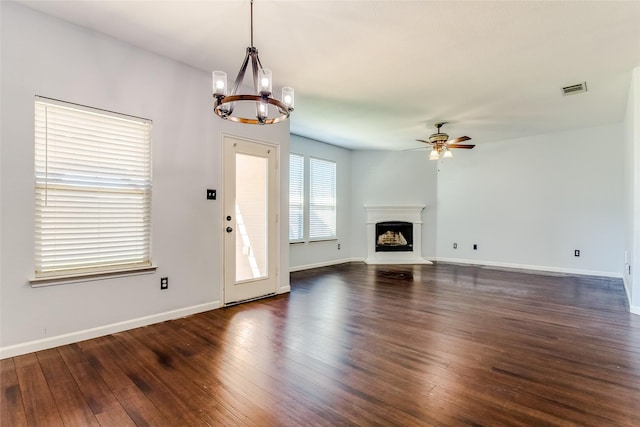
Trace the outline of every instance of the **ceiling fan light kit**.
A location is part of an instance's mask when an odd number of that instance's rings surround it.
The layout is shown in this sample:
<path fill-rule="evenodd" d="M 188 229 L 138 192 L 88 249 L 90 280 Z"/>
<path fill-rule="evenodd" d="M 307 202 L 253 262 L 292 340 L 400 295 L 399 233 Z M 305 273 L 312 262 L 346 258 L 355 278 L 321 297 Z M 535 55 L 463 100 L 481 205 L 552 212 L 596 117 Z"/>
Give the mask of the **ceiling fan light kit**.
<path fill-rule="evenodd" d="M 418 139 L 417 141 L 431 145 L 432 149 L 429 155 L 429 160 L 437 160 L 441 158 L 452 158 L 454 154 L 449 150 L 453 148 L 468 149 L 472 149 L 476 145 L 468 144 L 458 144 L 461 142 L 467 141 L 472 138 L 465 136 L 449 140 L 449 135 L 440 131 L 442 126 L 447 122 L 435 123 L 435 125 L 437 132 L 431 135 L 428 141 Z"/>
<path fill-rule="evenodd" d="M 263 68 L 258 55 L 258 50 L 253 45 L 253 0 L 250 1 L 251 26 L 251 46 L 247 48 L 243 62 L 235 80 L 232 90 L 229 93 L 226 73 L 222 71 L 213 71 L 212 76 L 213 80 L 212 87 L 214 102 L 214 111 L 217 116 L 223 119 L 246 124 L 257 124 L 261 125 L 278 123 L 289 118 L 290 114 L 294 109 L 294 89 L 290 87 L 282 87 L 282 101 L 272 97 L 272 74 L 271 70 Z M 243 81 L 249 62 L 251 63 L 254 94 L 238 94 L 238 90 Z M 254 103 L 256 113 L 255 118 L 238 115 L 234 115 L 234 107 L 237 102 Z M 277 113 L 274 117 L 269 117 L 270 105 L 274 106 Z"/>

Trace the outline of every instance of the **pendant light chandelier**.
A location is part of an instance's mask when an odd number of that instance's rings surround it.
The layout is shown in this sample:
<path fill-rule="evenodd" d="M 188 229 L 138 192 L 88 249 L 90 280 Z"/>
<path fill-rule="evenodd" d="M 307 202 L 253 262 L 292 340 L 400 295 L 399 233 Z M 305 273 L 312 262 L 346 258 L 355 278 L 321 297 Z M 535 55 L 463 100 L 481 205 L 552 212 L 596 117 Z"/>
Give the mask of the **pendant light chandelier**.
<path fill-rule="evenodd" d="M 213 71 L 213 84 L 214 112 L 223 119 L 246 124 L 273 124 L 286 120 L 294 109 L 294 90 L 290 87 L 283 87 L 282 92 L 282 101 L 272 97 L 272 75 L 271 70 L 263 68 L 258 55 L 258 50 L 253 45 L 253 0 L 251 0 L 251 46 L 247 48 L 244 60 L 238 73 L 232 90 L 228 92 L 226 73 L 221 71 Z M 251 60 L 254 94 L 238 94 L 238 90 L 243 81 L 250 60 Z M 235 104 L 240 102 L 253 103 L 255 107 L 255 118 L 234 115 Z M 274 117 L 269 117 L 270 105 L 274 106 L 277 113 Z"/>

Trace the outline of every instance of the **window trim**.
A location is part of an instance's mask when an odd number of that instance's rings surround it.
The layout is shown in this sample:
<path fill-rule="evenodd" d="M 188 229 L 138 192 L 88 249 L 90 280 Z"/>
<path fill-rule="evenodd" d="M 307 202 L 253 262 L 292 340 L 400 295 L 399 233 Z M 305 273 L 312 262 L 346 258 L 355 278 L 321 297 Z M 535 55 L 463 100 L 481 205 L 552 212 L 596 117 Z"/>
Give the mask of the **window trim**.
<path fill-rule="evenodd" d="M 307 167 L 307 155 L 291 152 L 289 154 L 289 166 L 291 163 L 291 156 L 293 155 L 302 158 L 302 237 L 298 239 L 289 239 L 289 243 L 292 244 L 302 243 L 306 242 L 307 227 L 306 222 L 307 215 L 306 211 L 307 207 L 307 197 L 305 197 L 307 194 L 306 188 L 308 184 L 308 179 L 306 179 Z M 290 213 L 291 205 L 291 179 L 289 179 L 289 231 L 291 226 L 291 217 Z M 291 176 L 291 166 L 290 165 L 289 176 Z"/>
<path fill-rule="evenodd" d="M 96 257 L 94 265 L 84 266 L 77 264 L 63 264 L 56 270 L 55 264 L 43 263 L 43 253 L 34 252 L 33 276 L 29 278 L 29 283 L 34 287 L 71 283 L 94 280 L 105 278 L 153 273 L 157 268 L 152 261 L 152 225 L 151 221 L 153 174 L 152 139 L 152 121 L 149 119 L 46 97 L 35 95 L 34 100 L 34 145 L 36 150 L 45 150 L 45 154 L 34 153 L 34 198 L 35 214 L 38 215 L 44 207 L 37 197 L 43 197 L 42 192 L 54 191 L 56 187 L 63 188 L 69 187 L 71 194 L 88 191 L 95 193 L 100 193 L 109 180 L 117 179 L 134 180 L 130 182 L 135 186 L 128 185 L 120 187 L 115 193 L 124 195 L 142 191 L 140 202 L 143 215 L 139 220 L 147 233 L 137 241 L 144 244 L 140 246 L 140 252 L 130 253 L 142 255 L 124 259 L 128 261 L 117 264 L 107 264 L 104 257 Z M 144 159 L 139 174 L 133 175 L 129 173 L 122 175 L 118 173 L 102 175 L 96 163 L 87 163 L 81 162 L 73 164 L 69 167 L 63 165 L 59 173 L 72 177 L 75 171 L 82 170 L 83 165 L 90 165 L 88 171 L 99 175 L 86 175 L 90 176 L 103 176 L 86 186 L 82 185 L 75 188 L 78 184 L 71 181 L 64 181 L 60 187 L 49 176 L 49 154 L 47 146 L 47 139 L 42 140 L 43 136 L 38 134 L 38 129 L 45 130 L 45 136 L 52 131 L 46 121 L 46 106 L 71 110 L 69 116 L 61 115 L 66 120 L 73 120 L 76 113 L 80 115 L 79 122 L 68 122 L 72 124 L 78 123 L 83 125 L 79 129 L 87 129 L 89 134 L 100 132 L 101 125 L 112 126 L 104 129 L 112 129 L 116 131 L 115 135 L 119 135 L 128 126 L 123 122 L 109 123 L 112 119 L 136 123 L 142 139 L 143 145 L 138 145 L 136 141 L 130 147 L 144 148 L 142 157 L 136 157 L 132 160 Z M 47 227 L 47 222 L 40 221 L 36 216 L 34 220 L 34 251 L 39 247 L 39 238 L 37 234 L 40 227 Z M 103 115 L 107 117 L 104 122 L 97 122 L 100 126 L 96 127 L 87 124 L 92 121 L 91 116 L 82 116 L 82 112 L 99 116 Z M 120 158 L 114 158 L 114 164 L 120 164 L 119 168 L 123 168 L 127 161 L 131 161 L 130 156 L 122 156 L 123 162 L 119 162 Z M 44 128 L 38 128 L 37 124 L 43 108 L 45 109 Z M 119 137 L 110 136 L 105 140 L 110 144 L 121 145 Z M 96 135 L 98 139 L 92 138 L 87 146 L 99 144 L 102 137 Z M 68 162 L 72 158 L 65 154 L 56 161 Z M 92 203 L 86 205 L 82 204 L 74 204 L 79 210 L 83 206 L 92 207 Z M 39 265 L 51 267 L 38 272 Z M 97 237 L 96 244 L 101 241 L 103 237 Z M 120 239 L 118 248 L 122 249 L 122 241 Z M 37 164 L 42 161 L 44 156 L 44 166 Z M 62 133 L 62 137 L 74 135 Z M 54 248 L 51 256 L 57 256 Z M 82 151 L 70 151 L 70 153 L 81 153 Z M 62 132 L 69 132 L 65 126 Z M 118 203 L 122 203 L 122 199 L 118 199 Z M 125 127 L 120 128 L 120 123 Z M 58 211 L 53 211 L 54 216 Z M 55 160 L 55 150 L 53 155 Z"/>
<path fill-rule="evenodd" d="M 303 157 L 303 195 L 304 199 L 303 204 L 303 239 L 289 240 L 290 245 L 335 241 L 339 240 L 338 233 L 338 187 L 337 183 L 338 177 L 338 162 L 337 160 L 320 157 L 307 154 L 302 154 L 294 152 L 288 154 Z M 335 203 L 334 207 L 335 215 L 335 233 L 331 236 L 310 237 L 311 226 L 310 222 L 311 192 L 311 159 L 332 163 L 334 164 L 335 172 Z"/>
<path fill-rule="evenodd" d="M 309 178 L 308 181 L 309 185 L 307 209 L 308 212 L 306 220 L 307 225 L 307 233 L 306 237 L 309 242 L 315 242 L 337 240 L 338 231 L 337 220 L 337 170 L 337 161 L 314 156 L 308 156 L 308 174 Z M 316 160 L 324 162 L 332 163 L 334 167 L 335 176 L 334 174 L 335 184 L 334 188 L 335 196 L 335 202 L 333 206 L 335 217 L 335 225 L 334 234 L 330 236 L 326 236 L 310 237 L 311 231 L 311 165 L 311 160 Z"/>
<path fill-rule="evenodd" d="M 126 269 L 123 268 L 118 270 L 107 270 L 100 272 L 90 272 L 73 274 L 44 276 L 30 278 L 29 282 L 32 288 L 76 283 L 113 278 L 133 276 L 155 273 L 158 267 L 152 263 L 151 265 L 147 266 L 134 267 Z"/>

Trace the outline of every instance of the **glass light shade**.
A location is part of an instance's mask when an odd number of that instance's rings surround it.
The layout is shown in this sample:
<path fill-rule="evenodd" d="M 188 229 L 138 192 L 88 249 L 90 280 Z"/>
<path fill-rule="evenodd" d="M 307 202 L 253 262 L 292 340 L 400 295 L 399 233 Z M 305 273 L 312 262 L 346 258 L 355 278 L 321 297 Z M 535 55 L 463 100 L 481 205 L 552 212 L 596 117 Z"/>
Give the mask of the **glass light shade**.
<path fill-rule="evenodd" d="M 290 87 L 283 87 L 282 92 L 282 101 L 288 108 L 293 109 L 294 107 L 294 100 L 295 102 L 294 93 L 294 89 Z"/>
<path fill-rule="evenodd" d="M 268 104 L 264 102 L 259 102 L 257 107 L 258 111 L 258 118 L 267 118 L 268 114 Z"/>
<path fill-rule="evenodd" d="M 272 92 L 272 74 L 271 70 L 267 69 L 260 69 L 258 72 L 258 87 L 260 94 L 265 95 L 270 95 Z"/>
<path fill-rule="evenodd" d="M 444 153 L 443 156 L 443 158 L 452 158 L 453 156 L 452 152 L 451 151 L 447 149 Z"/>
<path fill-rule="evenodd" d="M 212 74 L 213 78 L 213 82 L 212 89 L 214 95 L 227 95 L 227 76 L 225 72 L 219 71 L 214 71 Z"/>
<path fill-rule="evenodd" d="M 434 148 L 430 153 L 429 158 L 429 160 L 438 160 L 439 158 L 439 154 L 437 150 L 437 149 Z"/>

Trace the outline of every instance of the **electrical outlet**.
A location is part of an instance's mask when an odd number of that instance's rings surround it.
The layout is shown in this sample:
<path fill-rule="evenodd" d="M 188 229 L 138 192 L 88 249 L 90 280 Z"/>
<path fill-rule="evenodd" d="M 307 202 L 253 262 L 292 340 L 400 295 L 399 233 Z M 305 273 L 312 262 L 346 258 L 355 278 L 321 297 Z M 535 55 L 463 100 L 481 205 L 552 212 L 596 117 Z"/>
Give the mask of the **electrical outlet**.
<path fill-rule="evenodd" d="M 580 250 L 576 250 L 578 249 L 574 250 L 574 256 L 576 257 L 580 257 Z"/>
<path fill-rule="evenodd" d="M 477 250 L 478 249 L 478 245 L 477 244 L 473 244 L 473 250 Z"/>
<path fill-rule="evenodd" d="M 214 189 L 207 189 L 207 197 L 206 195 L 207 200 L 216 200 L 216 190 Z"/>
<path fill-rule="evenodd" d="M 453 243 L 453 249 L 457 249 L 457 245 L 458 247 L 457 243 Z"/>
<path fill-rule="evenodd" d="M 339 242 L 337 245 L 337 249 L 340 250 L 341 249 L 341 245 Z"/>
<path fill-rule="evenodd" d="M 168 277 L 162 277 L 160 283 L 160 289 L 162 290 L 164 290 L 168 289 Z"/>

